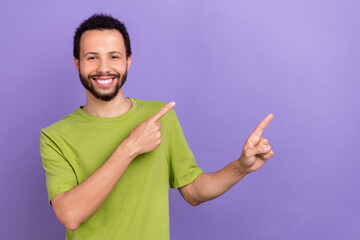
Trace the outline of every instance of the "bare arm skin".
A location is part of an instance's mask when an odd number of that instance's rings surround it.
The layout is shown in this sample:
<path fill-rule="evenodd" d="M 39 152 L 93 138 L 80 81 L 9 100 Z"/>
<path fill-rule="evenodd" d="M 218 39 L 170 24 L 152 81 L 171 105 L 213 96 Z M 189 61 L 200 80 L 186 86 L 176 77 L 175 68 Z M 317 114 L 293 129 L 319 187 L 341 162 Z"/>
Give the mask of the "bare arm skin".
<path fill-rule="evenodd" d="M 107 198 L 118 181 L 126 170 L 129 165 L 135 157 L 143 153 L 150 152 L 159 146 L 161 142 L 161 124 L 157 121 L 170 110 L 175 105 L 174 101 L 166 105 L 162 108 L 154 115 L 144 122 L 138 125 L 122 143 L 117 148 L 104 164 L 99 167 L 95 172 L 84 181 L 69 191 L 55 196 L 51 201 L 56 215 L 62 224 L 69 230 L 75 230 L 85 221 L 94 214 Z"/>
<path fill-rule="evenodd" d="M 212 173 L 202 173 L 191 183 L 178 189 L 179 190 L 184 199 L 193 206 L 197 206 L 204 202 L 214 199 L 222 195 L 249 173 L 257 170 L 264 165 L 267 159 L 271 158 L 274 154 L 274 153 L 267 139 L 261 137 L 262 132 L 272 119 L 274 115 L 270 114 L 261 122 L 247 140 L 244 147 L 240 158 L 232 162 L 219 171 Z"/>
<path fill-rule="evenodd" d="M 222 169 L 216 172 L 210 173 L 202 173 L 191 183 L 183 187 L 179 188 L 179 190 L 184 199 L 188 202 L 193 206 L 197 206 L 204 202 L 214 199 L 220 196 L 226 192 L 234 185 L 242 179 L 242 178 L 248 174 L 245 172 L 239 171 L 237 165 L 236 167 L 236 162 L 232 162 L 226 166 Z"/>

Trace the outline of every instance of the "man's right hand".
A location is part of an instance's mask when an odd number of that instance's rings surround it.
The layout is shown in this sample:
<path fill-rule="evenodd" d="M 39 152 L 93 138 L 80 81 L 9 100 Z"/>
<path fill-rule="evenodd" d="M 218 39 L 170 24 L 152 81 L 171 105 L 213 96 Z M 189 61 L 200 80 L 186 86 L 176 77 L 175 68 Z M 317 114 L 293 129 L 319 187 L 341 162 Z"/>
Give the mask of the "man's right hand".
<path fill-rule="evenodd" d="M 76 230 L 79 226 L 97 211 L 107 198 L 113 188 L 127 168 L 129 164 L 136 156 L 146 152 L 150 152 L 160 145 L 161 141 L 161 126 L 158 121 L 163 116 L 172 108 L 175 106 L 175 102 L 170 102 L 159 110 L 157 113 L 136 127 L 123 142 L 115 151 L 96 171 L 85 180 L 69 191 L 56 195 L 51 201 L 53 205 L 55 213 L 61 222 L 68 229 L 72 231 Z"/>
<path fill-rule="evenodd" d="M 165 114 L 175 106 L 175 102 L 170 102 L 163 107 L 156 113 L 151 117 L 142 123 L 136 126 L 125 140 L 132 146 L 134 156 L 137 156 L 144 153 L 149 152 L 153 150 L 158 147 L 161 143 L 161 123 L 158 122 Z"/>

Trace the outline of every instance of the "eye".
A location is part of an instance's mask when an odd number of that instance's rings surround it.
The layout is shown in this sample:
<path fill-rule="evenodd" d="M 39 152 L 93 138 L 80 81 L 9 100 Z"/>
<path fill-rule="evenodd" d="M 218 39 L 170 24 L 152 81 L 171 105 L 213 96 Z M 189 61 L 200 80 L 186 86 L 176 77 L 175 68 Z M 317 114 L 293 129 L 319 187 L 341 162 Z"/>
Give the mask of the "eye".
<path fill-rule="evenodd" d="M 119 56 L 114 55 L 110 57 L 112 58 L 110 59 L 119 59 Z"/>
<path fill-rule="evenodd" d="M 97 58 L 94 56 L 90 56 L 86 59 L 91 60 L 93 60 Z"/>

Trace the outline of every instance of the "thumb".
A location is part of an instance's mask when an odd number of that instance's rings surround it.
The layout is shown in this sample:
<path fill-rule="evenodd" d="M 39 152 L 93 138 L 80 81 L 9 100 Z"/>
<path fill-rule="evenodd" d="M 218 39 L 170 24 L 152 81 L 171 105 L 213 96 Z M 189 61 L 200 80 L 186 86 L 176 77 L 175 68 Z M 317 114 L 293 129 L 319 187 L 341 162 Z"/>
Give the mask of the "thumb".
<path fill-rule="evenodd" d="M 247 157 L 252 157 L 256 155 L 261 154 L 268 153 L 271 149 L 272 148 L 268 145 L 258 145 L 250 149 L 246 150 L 245 155 Z"/>

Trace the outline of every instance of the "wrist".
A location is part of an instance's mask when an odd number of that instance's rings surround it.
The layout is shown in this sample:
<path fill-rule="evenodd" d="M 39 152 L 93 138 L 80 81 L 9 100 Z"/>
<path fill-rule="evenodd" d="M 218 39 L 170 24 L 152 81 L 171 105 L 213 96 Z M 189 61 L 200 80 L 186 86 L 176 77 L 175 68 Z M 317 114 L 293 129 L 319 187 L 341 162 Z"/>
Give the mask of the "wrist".
<path fill-rule="evenodd" d="M 115 151 L 115 154 L 119 157 L 124 158 L 125 161 L 129 163 L 135 158 L 136 158 L 138 154 L 136 152 L 133 146 L 129 141 L 128 139 L 125 139 L 117 148 Z"/>
<path fill-rule="evenodd" d="M 246 175 L 251 172 L 249 169 L 241 165 L 240 158 L 232 162 L 233 165 L 236 171 L 239 175 Z"/>

